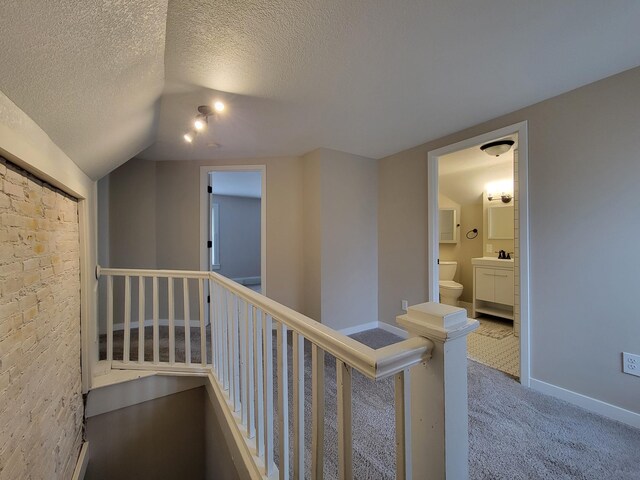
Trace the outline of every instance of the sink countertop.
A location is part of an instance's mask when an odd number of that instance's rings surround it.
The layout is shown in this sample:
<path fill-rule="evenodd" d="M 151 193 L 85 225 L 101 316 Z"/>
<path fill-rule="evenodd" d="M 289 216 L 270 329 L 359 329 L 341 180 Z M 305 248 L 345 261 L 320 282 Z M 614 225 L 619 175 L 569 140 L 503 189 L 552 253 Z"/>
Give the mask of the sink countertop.
<path fill-rule="evenodd" d="M 478 258 L 472 258 L 472 264 L 474 265 L 497 266 L 512 267 L 514 263 L 513 258 L 509 259 L 499 259 L 496 257 L 480 257 Z"/>

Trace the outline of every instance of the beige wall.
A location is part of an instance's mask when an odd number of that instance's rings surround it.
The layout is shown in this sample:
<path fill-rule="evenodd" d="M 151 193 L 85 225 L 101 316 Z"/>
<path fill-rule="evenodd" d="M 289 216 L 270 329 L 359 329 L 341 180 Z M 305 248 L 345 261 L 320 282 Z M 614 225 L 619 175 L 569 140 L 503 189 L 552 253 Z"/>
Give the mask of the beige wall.
<path fill-rule="evenodd" d="M 471 259 L 483 256 L 482 251 L 483 212 L 481 204 L 460 205 L 443 194 L 439 194 L 439 208 L 456 208 L 457 222 L 461 225 L 458 229 L 458 242 L 455 244 L 439 243 L 440 260 L 454 261 L 458 263 L 454 280 L 463 285 L 463 292 L 460 298 L 461 301 L 472 302 L 473 292 L 473 273 Z M 475 228 L 480 232 L 476 238 L 470 239 L 466 237 L 466 233 Z"/>
<path fill-rule="evenodd" d="M 197 388 L 159 398 L 91 417 L 87 419 L 87 439 L 90 444 L 90 459 L 85 479 L 102 479 L 151 478 L 155 479 L 200 478 L 215 478 L 214 476 L 206 477 L 207 424 L 205 420 L 205 402 L 209 403 L 203 388 Z"/>
<path fill-rule="evenodd" d="M 109 227 L 104 227 L 104 222 L 100 222 L 108 237 L 100 238 L 100 242 L 109 241 L 109 251 L 104 253 L 102 245 L 99 249 L 100 253 L 105 256 L 110 267 L 119 268 L 154 268 L 156 264 L 156 181 L 155 166 L 154 162 L 130 161 L 115 170 L 107 177 L 99 181 L 99 191 L 108 190 L 100 196 L 109 200 L 108 208 L 101 206 L 99 214 L 108 215 Z"/>
<path fill-rule="evenodd" d="M 82 441 L 84 408 L 81 388 L 80 341 L 80 243 L 77 201 L 0 158 L 0 400 L 0 478 L 37 478 L 66 479 L 71 477 Z"/>
<path fill-rule="evenodd" d="M 374 160 L 328 149 L 318 149 L 302 157 L 304 168 L 304 248 L 305 314 L 335 329 L 342 329 L 377 321 L 377 165 Z"/>
<path fill-rule="evenodd" d="M 158 162 L 135 159 L 131 160 L 100 181 L 109 180 L 109 217 L 112 221 L 110 231 L 110 247 L 111 253 L 109 266 L 135 266 L 149 268 L 200 270 L 200 167 L 224 165 L 266 165 L 267 244 L 267 295 L 277 301 L 297 310 L 302 309 L 302 165 L 297 157 L 212 161 L 164 161 Z M 131 265 L 120 265 L 126 251 L 135 252 L 128 259 Z M 130 226 L 130 232 L 123 231 L 123 226 Z"/>
<path fill-rule="evenodd" d="M 377 296 L 378 292 L 377 255 L 377 162 L 371 159 L 322 148 L 321 203 L 322 235 L 321 257 L 322 323 L 336 329 L 342 329 L 378 321 Z"/>
<path fill-rule="evenodd" d="M 388 157 L 379 161 L 379 307 L 381 320 L 389 321 L 400 313 L 400 299 L 407 298 L 413 304 L 428 298 L 427 257 L 427 152 L 487 132 L 522 121 L 528 121 L 530 228 L 531 373 L 533 378 L 639 413 L 640 384 L 638 378 L 621 373 L 621 351 L 637 352 L 640 331 L 635 300 L 640 257 L 635 253 L 640 224 L 634 221 L 640 208 L 637 181 L 640 176 L 640 139 L 636 132 L 640 121 L 640 67 L 463 131 Z"/>
<path fill-rule="evenodd" d="M 322 319 L 321 284 L 322 273 L 321 268 L 322 263 L 321 252 L 322 239 L 321 174 L 321 150 L 316 150 L 305 155 L 301 159 L 303 166 L 303 205 L 304 209 L 303 232 L 303 255 L 304 301 L 302 313 L 318 321 Z"/>

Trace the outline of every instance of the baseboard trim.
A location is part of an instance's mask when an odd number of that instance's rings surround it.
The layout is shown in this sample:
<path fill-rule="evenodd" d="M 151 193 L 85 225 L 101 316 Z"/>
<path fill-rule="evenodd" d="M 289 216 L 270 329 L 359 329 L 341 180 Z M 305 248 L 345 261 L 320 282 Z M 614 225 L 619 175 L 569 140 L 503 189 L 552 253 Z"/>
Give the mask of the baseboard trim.
<path fill-rule="evenodd" d="M 403 329 L 393 325 L 383 322 L 375 321 L 371 322 L 362 324 L 351 327 L 340 329 L 339 332 L 345 335 L 351 335 L 372 329 L 379 328 L 386 331 L 394 334 L 403 338 L 408 338 L 408 333 Z"/>
<path fill-rule="evenodd" d="M 115 323 L 113 326 L 113 330 L 116 331 L 124 330 L 124 323 Z M 169 319 L 158 319 L 158 326 L 169 326 Z M 191 328 L 199 328 L 200 324 L 199 320 L 190 320 L 189 322 Z M 144 322 L 144 327 L 153 327 L 153 319 L 146 319 Z M 179 320 L 175 319 L 174 322 L 175 327 L 184 327 L 184 320 Z M 138 321 L 133 321 L 130 326 L 133 328 L 138 328 Z M 205 321 L 205 327 L 209 323 Z"/>
<path fill-rule="evenodd" d="M 89 442 L 83 442 L 79 454 L 74 471 L 72 476 L 72 480 L 83 480 L 85 476 L 89 460 L 89 454 L 88 456 L 89 446 Z"/>
<path fill-rule="evenodd" d="M 592 412 L 628 425 L 636 428 L 640 428 L 640 414 L 622 408 L 554 385 L 545 382 L 537 379 L 531 378 L 530 387 L 535 390 L 547 395 L 563 400 Z"/>
<path fill-rule="evenodd" d="M 350 327 L 338 330 L 344 335 L 352 335 L 360 332 L 377 328 L 379 322 L 375 321 Z"/>

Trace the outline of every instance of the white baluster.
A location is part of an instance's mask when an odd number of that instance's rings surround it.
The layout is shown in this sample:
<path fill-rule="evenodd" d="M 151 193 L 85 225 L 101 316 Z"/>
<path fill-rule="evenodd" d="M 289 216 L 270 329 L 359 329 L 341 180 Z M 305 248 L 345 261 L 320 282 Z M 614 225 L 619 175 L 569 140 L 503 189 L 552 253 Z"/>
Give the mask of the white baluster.
<path fill-rule="evenodd" d="M 353 478 L 352 442 L 352 374 L 351 367 L 336 359 L 337 377 L 337 389 L 338 397 L 337 402 L 338 450 L 339 476 L 340 480 L 349 480 Z"/>
<path fill-rule="evenodd" d="M 254 307 L 253 312 L 254 330 L 253 328 L 254 342 L 254 348 L 255 398 L 255 415 L 256 437 L 256 446 L 258 458 L 264 456 L 264 411 L 263 360 L 262 325 L 262 312 Z"/>
<path fill-rule="evenodd" d="M 218 299 L 218 318 L 217 331 L 218 333 L 216 342 L 218 346 L 218 362 L 219 376 L 224 386 L 225 370 L 225 346 L 226 342 L 225 337 L 225 307 L 223 291 L 222 287 L 218 284 L 215 285 Z"/>
<path fill-rule="evenodd" d="M 157 364 L 159 361 L 159 306 L 158 283 L 158 278 L 154 276 L 153 279 L 153 346 L 153 362 Z"/>
<path fill-rule="evenodd" d="M 228 326 L 228 353 L 229 363 L 228 367 L 229 371 L 229 394 L 234 412 L 236 411 L 235 406 L 235 399 L 236 392 L 234 382 L 235 384 L 235 360 L 234 356 L 235 352 L 234 345 L 234 320 L 235 316 L 234 309 L 234 298 L 233 294 L 229 292 L 227 296 Z"/>
<path fill-rule="evenodd" d="M 139 275 L 138 280 L 139 293 L 138 296 L 139 303 L 138 316 L 138 363 L 142 364 L 144 361 L 145 320 L 145 312 L 145 277 Z"/>
<path fill-rule="evenodd" d="M 410 410 L 410 392 L 409 371 L 405 370 L 395 375 L 395 408 L 396 430 L 396 478 L 399 480 L 412 480 L 411 457 L 411 433 Z"/>
<path fill-rule="evenodd" d="M 191 365 L 191 347 L 190 324 L 190 304 L 189 287 L 189 283 L 187 278 L 183 278 L 183 296 L 184 318 L 185 358 L 185 362 L 187 365 Z"/>
<path fill-rule="evenodd" d="M 325 374 L 324 370 L 325 364 L 325 352 L 316 345 L 312 345 L 312 434 L 312 480 L 322 480 L 324 477 L 323 473 L 324 465 L 324 427 L 325 405 Z"/>
<path fill-rule="evenodd" d="M 107 343 L 106 360 L 111 364 L 113 357 L 113 277 L 108 275 L 107 280 L 107 332 L 106 330 L 107 338 Z"/>
<path fill-rule="evenodd" d="M 293 404 L 294 426 L 294 454 L 293 475 L 294 479 L 303 479 L 305 474 L 304 467 L 304 402 L 305 398 L 304 393 L 304 336 L 294 332 L 292 335 L 293 357 Z"/>
<path fill-rule="evenodd" d="M 174 283 L 172 277 L 168 277 L 168 300 L 169 334 L 169 362 L 172 366 L 175 362 L 175 316 L 174 293 Z"/>
<path fill-rule="evenodd" d="M 200 334 L 201 364 L 203 367 L 207 365 L 206 336 L 205 321 L 205 310 L 206 306 L 204 300 L 204 279 L 198 279 L 199 305 Z M 211 317 L 210 320 L 211 323 Z"/>
<path fill-rule="evenodd" d="M 264 400 L 265 428 L 265 464 L 267 477 L 273 473 L 274 464 L 273 447 L 274 449 L 273 426 L 273 352 L 272 319 L 270 315 L 264 315 L 263 330 L 264 356 Z"/>
<path fill-rule="evenodd" d="M 229 293 L 221 285 L 221 295 L 225 304 L 222 305 L 223 313 L 222 321 L 223 333 L 222 337 L 223 369 L 223 383 L 224 389 L 228 391 L 229 398 L 231 398 L 230 383 L 230 335 L 231 303 L 229 300 Z"/>
<path fill-rule="evenodd" d="M 232 338 L 233 346 L 232 350 L 233 354 L 232 370 L 233 380 L 233 400 L 234 412 L 239 412 L 241 407 L 240 388 L 240 363 L 239 340 L 239 303 L 238 298 L 234 293 L 232 300 L 233 307 L 232 324 Z"/>
<path fill-rule="evenodd" d="M 209 327 L 211 330 L 211 363 L 219 381 L 220 379 L 220 347 L 217 345 L 220 338 L 220 333 L 218 330 L 218 326 L 220 323 L 220 302 L 218 299 L 218 290 L 214 281 L 210 277 L 209 282 L 209 297 L 211 301 L 209 304 Z"/>
<path fill-rule="evenodd" d="M 247 396 L 248 392 L 247 363 L 247 344 L 245 340 L 247 335 L 247 324 L 245 315 L 247 306 L 246 302 L 238 300 L 238 305 L 239 317 L 238 315 L 239 335 L 239 360 L 240 358 L 239 368 L 241 383 L 240 387 L 241 407 L 241 424 L 247 426 L 248 408 Z"/>
<path fill-rule="evenodd" d="M 285 324 L 281 323 L 277 326 L 277 357 L 278 379 L 278 402 L 279 424 L 279 480 L 287 480 L 289 477 L 289 442 L 288 419 L 288 381 L 287 348 L 287 328 Z"/>
<path fill-rule="evenodd" d="M 129 362 L 130 354 L 130 334 L 131 312 L 131 300 L 130 277 L 125 275 L 125 307 L 124 318 L 123 361 L 125 363 Z"/>
<path fill-rule="evenodd" d="M 253 315 L 254 308 L 247 301 L 245 309 L 245 323 L 246 327 L 245 331 L 246 347 L 245 346 L 246 354 L 245 360 L 247 366 L 245 371 L 247 380 L 246 389 L 247 427 L 248 438 L 254 438 L 255 434 L 254 398 L 254 367 L 253 332 L 254 328 Z"/>

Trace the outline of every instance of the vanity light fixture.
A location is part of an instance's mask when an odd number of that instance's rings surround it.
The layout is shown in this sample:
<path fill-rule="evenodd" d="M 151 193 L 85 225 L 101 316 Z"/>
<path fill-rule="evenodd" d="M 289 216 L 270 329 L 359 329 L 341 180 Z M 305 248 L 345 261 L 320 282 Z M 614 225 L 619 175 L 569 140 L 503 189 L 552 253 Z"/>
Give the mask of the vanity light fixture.
<path fill-rule="evenodd" d="M 480 149 L 487 154 L 491 156 L 499 156 L 507 152 L 511 149 L 515 142 L 509 139 L 505 139 L 503 140 L 499 140 L 487 143 L 481 146 Z"/>
<path fill-rule="evenodd" d="M 510 203 L 512 199 L 512 195 L 508 193 L 503 192 L 499 195 L 496 195 L 492 193 L 487 193 L 487 198 L 489 201 L 493 201 L 495 197 L 499 197 L 502 201 L 504 203 Z"/>
<path fill-rule="evenodd" d="M 213 106 L 205 105 L 198 106 L 198 113 L 195 118 L 193 125 L 194 129 L 183 136 L 185 142 L 192 143 L 199 132 L 203 131 L 208 126 L 209 118 L 216 115 L 216 113 L 221 113 L 225 108 L 224 102 L 216 101 Z"/>

